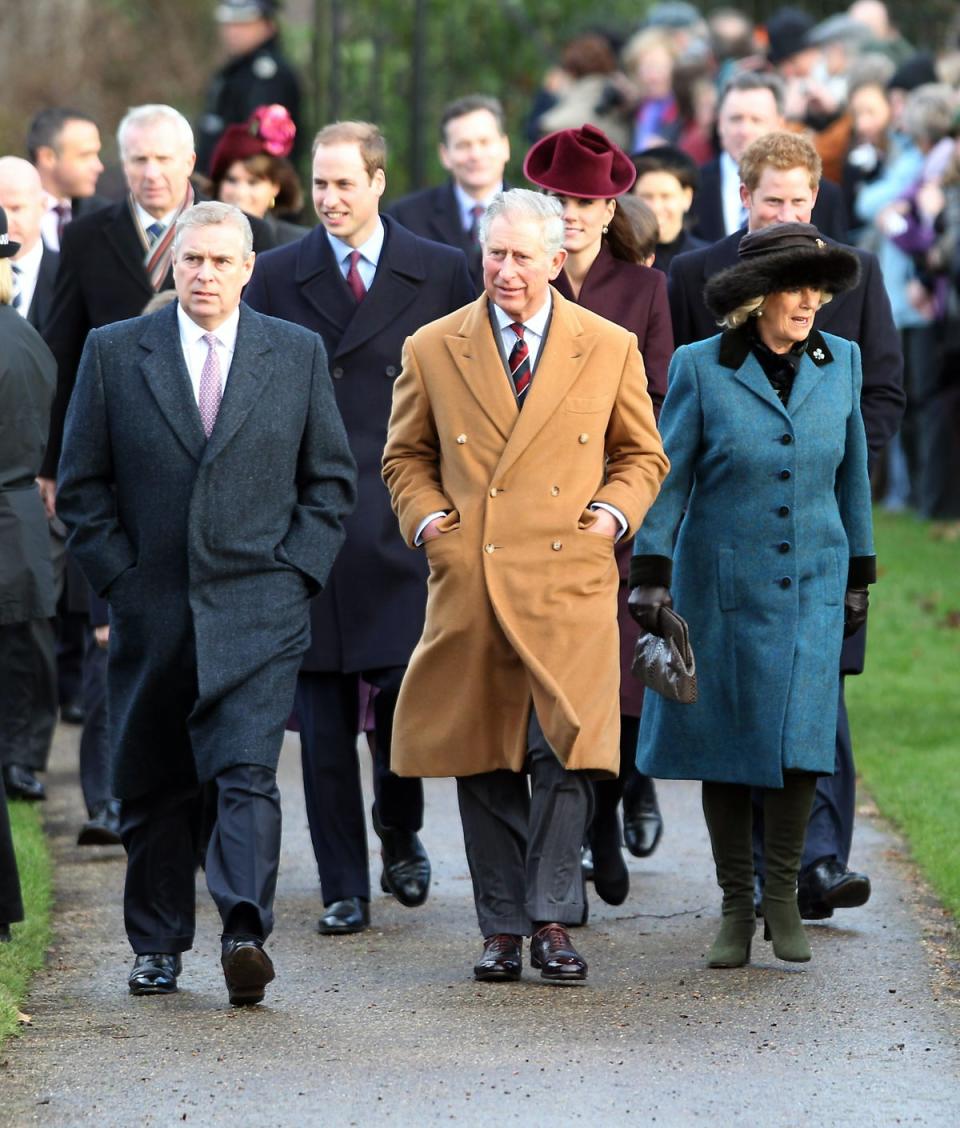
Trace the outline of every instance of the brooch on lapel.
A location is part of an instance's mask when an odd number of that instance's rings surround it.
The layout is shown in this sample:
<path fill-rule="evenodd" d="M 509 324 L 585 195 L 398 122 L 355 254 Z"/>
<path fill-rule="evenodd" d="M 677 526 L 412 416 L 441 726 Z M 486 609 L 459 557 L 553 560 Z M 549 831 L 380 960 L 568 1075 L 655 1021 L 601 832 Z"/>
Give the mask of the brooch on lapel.
<path fill-rule="evenodd" d="M 813 350 L 812 355 L 813 359 L 818 360 L 823 360 L 825 356 L 824 351 L 818 347 Z"/>

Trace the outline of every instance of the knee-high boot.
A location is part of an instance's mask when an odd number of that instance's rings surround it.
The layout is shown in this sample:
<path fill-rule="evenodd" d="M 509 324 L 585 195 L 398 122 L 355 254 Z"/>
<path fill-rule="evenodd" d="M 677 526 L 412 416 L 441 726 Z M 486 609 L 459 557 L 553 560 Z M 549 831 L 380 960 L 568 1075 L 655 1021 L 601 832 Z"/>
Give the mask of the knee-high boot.
<path fill-rule="evenodd" d="M 702 788 L 703 809 L 710 836 L 718 883 L 723 891 L 721 928 L 708 954 L 708 966 L 716 968 L 740 967 L 748 962 L 756 921 L 753 899 L 752 814 L 750 788 L 740 785 L 704 781 Z"/>
<path fill-rule="evenodd" d="M 765 939 L 772 939 L 774 952 L 778 958 L 793 962 L 808 962 L 811 958 L 811 950 L 805 934 L 797 902 L 797 880 L 807 825 L 815 792 L 816 775 L 805 772 L 785 772 L 783 789 L 767 789 L 764 795 L 764 846 L 766 861 L 766 876 L 762 908 L 765 924 Z"/>

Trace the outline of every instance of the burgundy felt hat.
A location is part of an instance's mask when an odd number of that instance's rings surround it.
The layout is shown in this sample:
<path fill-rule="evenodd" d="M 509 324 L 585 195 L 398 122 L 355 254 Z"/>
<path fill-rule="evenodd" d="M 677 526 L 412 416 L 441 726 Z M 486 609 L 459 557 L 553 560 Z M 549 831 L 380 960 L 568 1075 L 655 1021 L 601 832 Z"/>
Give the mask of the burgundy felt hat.
<path fill-rule="evenodd" d="M 591 124 L 585 124 L 579 128 L 560 130 L 545 136 L 530 149 L 524 161 L 523 172 L 528 180 L 559 195 L 587 198 L 610 199 L 629 192 L 636 179 L 636 171 L 628 155 L 599 129 Z"/>
<path fill-rule="evenodd" d="M 292 149 L 296 128 L 286 108 L 278 104 L 257 107 L 246 123 L 229 125 L 215 146 L 210 163 L 210 178 L 216 182 L 222 179 L 232 164 L 260 154 L 265 154 L 280 158 L 286 157 Z"/>

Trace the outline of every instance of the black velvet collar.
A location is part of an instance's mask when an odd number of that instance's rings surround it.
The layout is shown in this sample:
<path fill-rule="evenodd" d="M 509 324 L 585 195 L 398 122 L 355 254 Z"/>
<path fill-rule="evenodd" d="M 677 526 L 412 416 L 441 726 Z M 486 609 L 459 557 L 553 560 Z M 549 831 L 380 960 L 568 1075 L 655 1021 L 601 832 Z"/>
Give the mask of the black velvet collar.
<path fill-rule="evenodd" d="M 721 365 L 736 370 L 742 366 L 754 345 L 755 339 L 751 326 L 745 324 L 739 328 L 722 331 L 718 359 Z M 833 361 L 833 357 L 820 332 L 814 328 L 810 333 L 805 343 L 805 351 L 816 366 L 821 367 Z"/>

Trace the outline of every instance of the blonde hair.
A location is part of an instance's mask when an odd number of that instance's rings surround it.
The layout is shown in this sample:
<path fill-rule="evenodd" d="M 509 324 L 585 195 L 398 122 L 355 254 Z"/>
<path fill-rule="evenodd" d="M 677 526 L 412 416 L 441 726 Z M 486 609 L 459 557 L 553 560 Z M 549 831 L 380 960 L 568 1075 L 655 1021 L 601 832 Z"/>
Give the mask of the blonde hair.
<path fill-rule="evenodd" d="M 755 298 L 749 299 L 733 310 L 732 310 L 716 323 L 723 329 L 735 329 L 741 327 L 751 316 L 760 318 L 767 295 Z M 831 293 L 821 290 L 821 297 L 818 309 L 829 303 L 833 297 Z"/>
<path fill-rule="evenodd" d="M 787 131 L 774 131 L 757 138 L 743 153 L 739 166 L 740 181 L 751 193 L 756 190 L 764 170 L 768 167 L 784 172 L 797 168 L 804 168 L 808 171 L 810 188 L 814 191 L 818 188 L 822 174 L 822 161 L 813 145 L 805 136 Z"/>
<path fill-rule="evenodd" d="M 12 268 L 10 259 L 4 258 L 0 260 L 0 305 L 11 305 L 15 291 Z"/>

